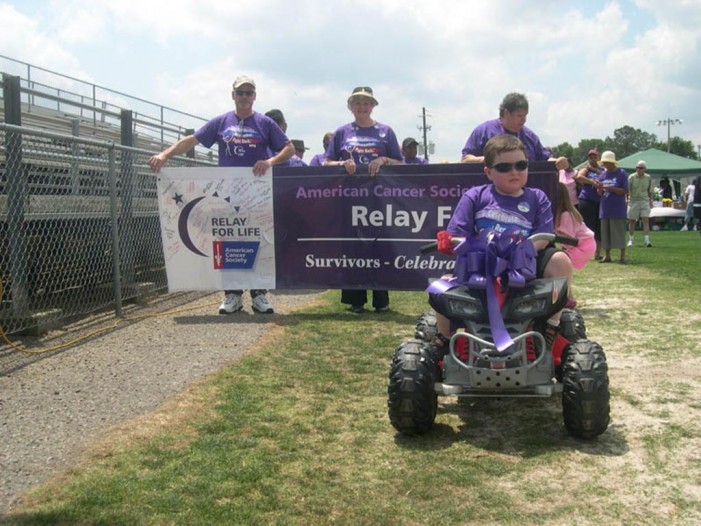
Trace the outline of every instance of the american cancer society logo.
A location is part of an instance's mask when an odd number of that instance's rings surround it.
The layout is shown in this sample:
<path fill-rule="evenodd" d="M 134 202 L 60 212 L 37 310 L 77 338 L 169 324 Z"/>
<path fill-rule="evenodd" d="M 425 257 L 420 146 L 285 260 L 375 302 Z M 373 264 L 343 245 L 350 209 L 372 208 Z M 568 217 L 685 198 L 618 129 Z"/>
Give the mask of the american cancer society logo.
<path fill-rule="evenodd" d="M 213 243 L 214 269 L 253 269 L 260 245 L 259 241 L 229 241 L 215 240 Z"/>

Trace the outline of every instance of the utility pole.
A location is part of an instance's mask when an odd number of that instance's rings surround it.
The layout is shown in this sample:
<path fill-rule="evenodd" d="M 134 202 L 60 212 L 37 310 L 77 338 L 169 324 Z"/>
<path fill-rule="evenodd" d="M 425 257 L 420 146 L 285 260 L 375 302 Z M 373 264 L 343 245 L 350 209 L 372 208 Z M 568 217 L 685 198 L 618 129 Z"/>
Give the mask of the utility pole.
<path fill-rule="evenodd" d="M 426 108 L 422 106 L 422 125 L 416 127 L 422 132 L 423 138 L 424 156 L 427 161 L 429 160 L 429 147 L 427 137 L 427 131 L 431 129 L 431 126 L 427 126 L 426 121 L 427 114 L 426 113 Z"/>

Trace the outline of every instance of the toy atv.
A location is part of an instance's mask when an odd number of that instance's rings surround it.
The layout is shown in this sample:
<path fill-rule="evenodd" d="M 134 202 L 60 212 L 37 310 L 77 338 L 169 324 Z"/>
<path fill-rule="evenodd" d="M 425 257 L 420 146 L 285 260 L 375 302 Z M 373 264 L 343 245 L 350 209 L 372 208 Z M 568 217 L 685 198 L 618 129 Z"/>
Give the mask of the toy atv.
<path fill-rule="evenodd" d="M 565 428 L 573 437 L 588 439 L 596 437 L 607 429 L 609 421 L 609 392 L 606 356 L 600 345 L 586 338 L 585 322 L 576 310 L 564 309 L 561 316 L 560 329 L 549 346 L 544 335 L 547 319 L 563 307 L 567 299 L 566 278 L 533 279 L 518 287 L 505 288 L 503 279 L 496 277 L 491 281 L 497 301 L 489 298 L 489 291 L 454 282 L 439 280 L 430 286 L 430 302 L 434 309 L 464 329 L 458 330 L 443 348 L 435 344 L 436 328 L 435 314 L 423 313 L 417 323 L 414 339 L 404 342 L 395 350 L 389 374 L 388 411 L 391 424 L 403 435 L 423 434 L 433 428 L 437 410 L 437 396 L 442 395 L 464 397 L 548 397 L 561 392 Z M 544 239 L 565 242 L 569 240 L 550 234 L 537 234 L 528 240 Z M 500 314 L 506 333 L 497 335 L 493 318 Z M 436 248 L 432 245 L 423 252 Z"/>

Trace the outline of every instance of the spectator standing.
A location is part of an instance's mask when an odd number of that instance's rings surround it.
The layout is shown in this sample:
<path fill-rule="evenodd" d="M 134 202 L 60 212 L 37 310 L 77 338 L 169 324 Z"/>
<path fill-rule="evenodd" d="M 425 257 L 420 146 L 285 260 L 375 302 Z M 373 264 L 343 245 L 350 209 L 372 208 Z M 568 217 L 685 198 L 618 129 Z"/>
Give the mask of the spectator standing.
<path fill-rule="evenodd" d="M 646 164 L 644 160 L 639 160 L 636 165 L 636 172 L 628 177 L 629 199 L 627 215 L 629 227 L 629 238 L 627 246 L 631 247 L 634 246 L 634 235 L 636 223 L 639 219 L 642 223 L 644 236 L 644 247 L 652 247 L 649 236 L 649 218 L 652 205 L 653 193 L 653 186 L 651 176 L 645 172 L 646 168 Z"/>
<path fill-rule="evenodd" d="M 672 187 L 668 178 L 666 176 L 661 179 L 660 184 L 663 207 L 672 207 L 673 194 Z"/>
<path fill-rule="evenodd" d="M 247 76 L 239 76 L 234 80 L 232 95 L 235 109 L 211 119 L 193 134 L 184 137 L 168 148 L 150 158 L 148 162 L 152 171 L 158 172 L 169 158 L 183 154 L 200 144 L 208 148 L 217 143 L 219 156 L 218 161 L 219 166 L 232 167 L 252 167 L 254 176 L 264 176 L 271 166 L 285 162 L 294 154 L 294 148 L 282 129 L 272 119 L 253 110 L 253 106 L 256 99 L 256 85 L 254 80 Z M 242 290 L 226 290 L 223 302 L 219 308 L 219 314 L 230 314 L 242 309 Z M 265 313 L 274 313 L 273 307 L 267 296 L 267 290 L 250 290 L 254 312 Z"/>
<path fill-rule="evenodd" d="M 428 164 L 428 161 L 424 158 L 417 156 L 418 147 L 419 143 L 415 139 L 411 137 L 406 137 L 402 143 L 402 150 L 403 160 L 405 164 Z"/>
<path fill-rule="evenodd" d="M 375 121 L 372 117 L 373 108 L 379 104 L 369 86 L 355 87 L 347 101 L 347 105 L 354 117 L 354 121 L 340 127 L 334 132 L 326 152 L 325 165 L 343 166 L 348 174 L 356 174 L 358 164 L 367 165 L 369 176 L 376 176 L 381 166 L 403 164 L 402 153 L 395 133 L 390 126 Z M 341 302 L 349 305 L 352 312 L 359 314 L 364 313 L 364 306 L 367 301 L 367 290 L 342 290 Z M 389 293 L 385 290 L 373 290 L 373 299 L 372 304 L 376 312 L 385 312 L 389 310 Z"/>
<path fill-rule="evenodd" d="M 606 263 L 611 262 L 611 249 L 620 249 L 620 264 L 626 264 L 625 249 L 626 218 L 627 214 L 626 197 L 628 190 L 628 174 L 622 169 L 617 167 L 617 161 L 613 151 L 604 151 L 601 157 L 601 163 L 605 167 L 600 177 L 602 194 L 600 202 L 599 215 L 601 222 L 601 244 L 605 254 L 599 262 Z"/>
<path fill-rule="evenodd" d="M 684 198 L 686 203 L 685 220 L 685 224 L 682 230 L 687 230 L 692 231 L 694 228 L 694 216 L 693 209 L 694 203 L 695 187 L 693 183 L 691 183 L 685 188 Z"/>
<path fill-rule="evenodd" d="M 309 166 L 322 166 L 324 163 L 326 153 L 330 140 L 333 135 L 332 131 L 324 134 L 322 142 L 323 146 L 323 152 L 313 156 L 309 163 Z"/>
<path fill-rule="evenodd" d="M 694 217 L 697 227 L 697 231 L 701 237 L 701 175 L 694 180 L 694 196 L 693 207 Z"/>
<path fill-rule="evenodd" d="M 566 158 L 567 166 L 564 168 L 559 170 L 559 182 L 563 184 L 567 190 L 570 202 L 576 207 L 579 201 L 578 197 L 577 184 L 576 178 L 578 173 L 573 167 L 571 159 Z"/>
<path fill-rule="evenodd" d="M 576 180 L 580 185 L 580 191 L 578 195 L 578 209 L 587 227 L 594 232 L 594 237 L 596 244 L 595 259 L 599 260 L 601 253 L 601 232 L 599 214 L 599 208 L 601 196 L 600 190 L 601 186 L 600 178 L 603 171 L 598 162 L 599 158 L 599 152 L 592 148 L 588 153 L 588 164 L 578 172 Z"/>
<path fill-rule="evenodd" d="M 295 150 L 295 154 L 288 160 L 290 166 L 301 167 L 308 166 L 306 162 L 304 162 L 303 158 L 305 151 L 309 149 L 306 148 L 303 140 L 292 139 L 291 142 Z"/>
<path fill-rule="evenodd" d="M 525 147 L 526 156 L 529 161 L 536 161 L 555 160 L 550 151 L 543 146 L 538 136 L 532 130 L 525 126 L 529 108 L 528 100 L 524 94 L 512 92 L 505 96 L 499 108 L 499 118 L 483 122 L 472 131 L 463 148 L 461 162 L 484 162 L 484 148 L 488 140 L 497 135 L 506 134 L 516 136 Z M 565 169 L 566 158 L 561 157 L 556 160 L 556 169 Z"/>

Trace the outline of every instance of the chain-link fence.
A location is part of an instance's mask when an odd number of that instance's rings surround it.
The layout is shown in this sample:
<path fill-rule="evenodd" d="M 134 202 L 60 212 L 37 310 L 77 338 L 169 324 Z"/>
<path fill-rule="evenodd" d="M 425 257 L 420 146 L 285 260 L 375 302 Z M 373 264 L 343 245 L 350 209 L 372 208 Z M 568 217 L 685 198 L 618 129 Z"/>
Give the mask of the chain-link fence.
<path fill-rule="evenodd" d="M 9 125 L 0 123 L 0 277 L 3 283 L 0 298 L 0 323 L 7 334 L 44 326 L 57 325 L 95 311 L 113 307 L 120 316 L 124 300 L 137 300 L 154 291 L 165 289 L 167 284 L 160 232 L 156 190 L 156 178 L 147 165 L 151 152 L 104 142 Z M 169 166 L 210 165 L 198 161 L 182 158 L 169 160 Z"/>

